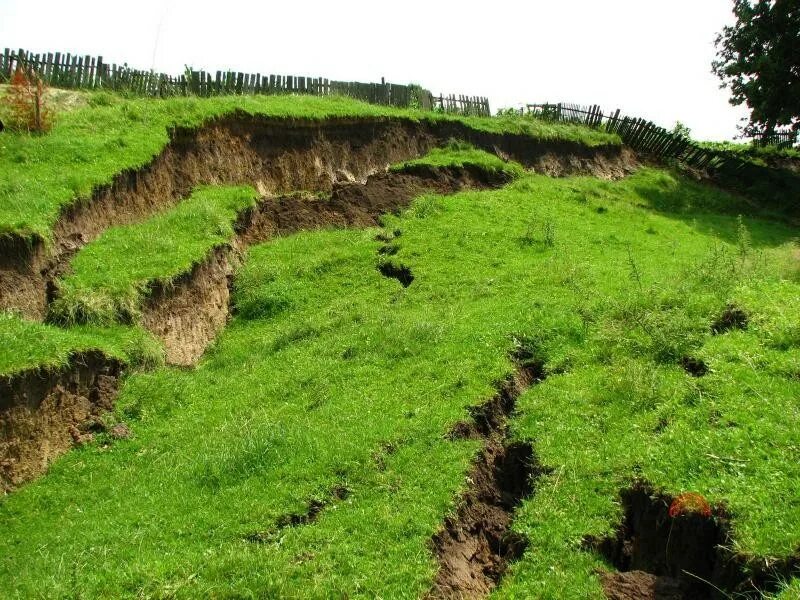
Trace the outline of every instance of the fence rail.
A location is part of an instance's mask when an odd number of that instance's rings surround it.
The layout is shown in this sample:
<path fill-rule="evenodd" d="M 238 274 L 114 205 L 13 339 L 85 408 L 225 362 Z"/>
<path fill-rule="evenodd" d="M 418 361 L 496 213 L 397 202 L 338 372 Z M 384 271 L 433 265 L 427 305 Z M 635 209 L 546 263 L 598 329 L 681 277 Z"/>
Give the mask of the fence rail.
<path fill-rule="evenodd" d="M 453 112 L 466 115 L 485 116 L 491 116 L 491 112 L 488 98 L 475 96 L 471 97 L 460 95 L 451 95 L 447 96 L 442 95 L 431 98 L 433 108 L 441 110 L 445 112 Z"/>
<path fill-rule="evenodd" d="M 127 64 L 107 63 L 102 56 L 78 55 L 60 52 L 35 54 L 22 49 L 15 52 L 6 47 L 0 58 L 0 82 L 9 81 L 18 68 L 34 73 L 50 86 L 71 89 L 123 91 L 139 96 L 166 97 L 191 95 L 205 97 L 219 95 L 276 94 L 343 95 L 377 104 L 400 107 L 418 107 L 424 110 L 438 109 L 468 115 L 490 115 L 488 99 L 456 95 L 434 97 L 429 91 L 414 85 L 402 85 L 384 82 L 370 83 L 339 81 L 318 77 L 217 71 L 213 74 L 202 70 L 189 70 L 178 76 L 130 68 Z"/>
<path fill-rule="evenodd" d="M 618 134 L 626 145 L 639 152 L 677 160 L 696 169 L 709 169 L 716 170 L 727 169 L 739 170 L 747 166 L 747 162 L 734 153 L 703 147 L 682 135 L 671 132 L 645 119 L 622 116 L 619 109 L 606 115 L 597 105 L 586 107 L 573 104 L 558 103 L 560 104 L 529 104 L 524 109 L 527 113 L 548 120 L 577 123 L 598 127 L 603 125 L 608 132 Z"/>
<path fill-rule="evenodd" d="M 796 144 L 800 143 L 799 132 L 785 131 L 771 133 L 769 134 L 760 134 L 752 136 L 752 143 L 756 146 L 760 147 L 773 146 L 780 148 L 791 148 Z"/>

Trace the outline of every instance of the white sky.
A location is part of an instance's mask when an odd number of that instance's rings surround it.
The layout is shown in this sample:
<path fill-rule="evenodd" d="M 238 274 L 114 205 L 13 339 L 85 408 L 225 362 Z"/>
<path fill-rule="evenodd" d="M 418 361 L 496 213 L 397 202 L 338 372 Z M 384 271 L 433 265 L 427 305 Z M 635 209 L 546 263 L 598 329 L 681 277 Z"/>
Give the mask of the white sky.
<path fill-rule="evenodd" d="M 733 20 L 730 0 L 549 0 L 470 2 L 403 0 L 394 2 L 346 0 L 319 2 L 301 0 L 274 2 L 162 0 L 123 2 L 112 0 L 0 0 L 0 47 L 24 48 L 35 52 L 62 51 L 105 56 L 105 61 L 178 74 L 186 63 L 195 68 L 316 76 L 343 80 L 417 82 L 434 92 L 488 96 L 493 109 L 532 102 L 559 101 L 599 105 L 671 127 L 677 119 L 689 126 L 697 139 L 732 139 L 746 110 L 728 105 L 728 92 L 718 88 L 718 81 L 710 72 L 715 34 Z"/>

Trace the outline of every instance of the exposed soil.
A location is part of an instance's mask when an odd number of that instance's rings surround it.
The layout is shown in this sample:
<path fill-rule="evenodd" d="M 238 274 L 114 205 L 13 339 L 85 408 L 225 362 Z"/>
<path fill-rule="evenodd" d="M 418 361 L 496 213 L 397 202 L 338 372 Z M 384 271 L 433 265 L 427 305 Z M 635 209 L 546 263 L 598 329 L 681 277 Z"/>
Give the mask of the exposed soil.
<path fill-rule="evenodd" d="M 586 538 L 587 545 L 601 552 L 619 572 L 615 573 L 601 573 L 602 584 L 608 598 L 615 600 L 642 599 L 699 600 L 725 598 L 761 598 L 764 591 L 774 591 L 776 585 L 775 576 L 787 575 L 800 567 L 797 556 L 781 562 L 749 559 L 731 553 L 729 518 L 723 507 L 710 507 L 706 510 L 689 510 L 670 513 L 675 506 L 676 498 L 656 492 L 644 483 L 638 483 L 622 493 L 624 519 L 614 536 L 601 539 Z"/>
<path fill-rule="evenodd" d="M 540 142 L 521 135 L 500 135 L 476 131 L 458 122 L 429 123 L 400 119 L 357 119 L 297 120 L 259 117 L 238 113 L 211 121 L 197 130 L 174 129 L 167 147 L 143 168 L 119 173 L 110 185 L 99 187 L 90 198 L 64 209 L 53 230 L 53 242 L 48 245 L 41 238 L 0 237 L 0 309 L 16 309 L 29 318 L 42 319 L 46 316 L 48 283 L 70 255 L 111 226 L 139 221 L 177 202 L 199 184 L 250 183 L 263 194 L 277 195 L 296 190 L 331 192 L 337 182 L 362 181 L 391 164 L 419 156 L 451 138 L 467 141 L 484 149 L 501 153 L 541 172 L 553 175 L 589 173 L 604 177 L 622 177 L 638 165 L 633 153 L 614 146 L 591 148 L 571 142 Z"/>
<path fill-rule="evenodd" d="M 195 364 L 208 346 L 226 324 L 229 312 L 230 284 L 234 266 L 238 263 L 238 255 L 232 246 L 217 247 L 203 262 L 195 265 L 192 270 L 168 284 L 158 284 L 151 287 L 151 292 L 144 309 L 141 323 L 149 331 L 164 342 L 167 363 L 187 367 Z"/>
<path fill-rule="evenodd" d="M 711 328 L 712 334 L 721 334 L 733 329 L 747 329 L 749 319 L 747 313 L 735 305 L 729 304 L 726 308 L 712 324 Z"/>
<path fill-rule="evenodd" d="M 409 205 L 415 197 L 427 191 L 442 194 L 452 193 L 465 189 L 484 189 L 501 186 L 509 182 L 508 176 L 475 168 L 453 168 L 433 169 L 428 167 L 400 172 L 381 172 L 369 177 L 363 183 L 355 182 L 337 183 L 333 188 L 329 197 L 322 199 L 311 199 L 297 195 L 267 198 L 260 202 L 255 208 L 245 211 L 236 226 L 241 242 L 245 245 L 262 242 L 278 235 L 290 234 L 300 230 L 308 230 L 329 227 L 369 227 L 378 225 L 381 215 L 397 211 Z"/>
<path fill-rule="evenodd" d="M 659 577 L 643 571 L 631 571 L 620 573 L 601 573 L 601 580 L 604 593 L 609 600 L 684 600 L 686 592 L 686 587 L 680 580 L 668 577 Z"/>
<path fill-rule="evenodd" d="M 91 437 L 90 426 L 105 412 L 113 408 L 122 366 L 118 361 L 106 357 L 98 352 L 89 352 L 71 357 L 68 365 L 60 369 L 31 370 L 0 379 L 0 490 L 7 492 L 24 482 L 44 473 L 51 461 L 74 445 L 87 441 Z"/>
<path fill-rule="evenodd" d="M 481 438 L 484 443 L 467 476 L 468 488 L 461 497 L 456 515 L 445 519 L 442 529 L 432 537 L 432 546 L 439 563 L 439 570 L 427 598 L 482 598 L 497 586 L 509 563 L 521 557 L 528 545 L 527 539 L 510 530 L 515 508 L 533 492 L 535 478 L 544 471 L 538 464 L 531 446 L 528 442 L 510 442 L 507 437 L 507 420 L 520 393 L 543 377 L 543 365 L 535 360 L 519 363 L 515 375 L 501 384 L 496 395 L 480 407 L 472 410 L 473 423 L 458 423 L 449 438 Z"/>

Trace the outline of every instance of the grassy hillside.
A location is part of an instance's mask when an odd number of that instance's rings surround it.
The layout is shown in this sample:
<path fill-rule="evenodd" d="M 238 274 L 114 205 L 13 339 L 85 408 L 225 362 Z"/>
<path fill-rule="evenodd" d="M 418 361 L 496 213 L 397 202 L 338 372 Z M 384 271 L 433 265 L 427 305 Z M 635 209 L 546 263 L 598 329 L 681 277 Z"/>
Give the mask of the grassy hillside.
<path fill-rule="evenodd" d="M 415 278 L 409 288 L 381 275 L 378 230 L 306 232 L 252 248 L 235 286 L 238 315 L 196 370 L 161 368 L 129 377 L 122 391 L 117 415 L 132 427 L 133 437 L 108 446 L 90 445 L 61 458 L 46 476 L 0 501 L 0 587 L 11 597 L 421 597 L 429 589 L 436 567 L 428 542 L 457 501 L 479 441 L 448 439 L 449 429 L 495 392 L 495 383 L 513 370 L 507 353 L 522 341 L 544 361 L 547 378 L 521 396 L 511 427 L 512 437 L 531 441 L 540 461 L 550 469 L 517 514 L 514 528 L 530 537 L 530 549 L 505 577 L 496 597 L 603 598 L 595 570 L 604 560 L 581 546 L 584 535 L 609 533 L 620 519 L 619 490 L 642 478 L 672 493 L 690 490 L 729 507 L 738 552 L 783 557 L 800 547 L 800 508 L 797 491 L 800 438 L 800 257 L 794 229 L 766 219 L 736 217 L 744 201 L 653 168 L 617 182 L 525 175 L 502 190 L 421 197 L 404 215 L 387 217 L 383 233 L 399 251 L 390 260 L 411 270 Z M 747 315 L 747 328 L 724 330 L 713 325 L 731 304 Z M 687 358 L 705 363 L 707 373 L 699 378 L 686 371 Z"/>
<path fill-rule="evenodd" d="M 248 186 L 205 186 L 195 190 L 191 196 L 174 207 L 142 223 L 112 228 L 77 253 L 72 261 L 70 274 L 58 283 L 59 297 L 51 306 L 51 316 L 64 323 L 81 322 L 110 324 L 120 320 L 127 321 L 137 316 L 151 284 L 170 282 L 204 259 L 213 248 L 230 242 L 234 235 L 233 224 L 238 214 L 248 206 L 254 206 L 257 193 Z"/>
<path fill-rule="evenodd" d="M 287 119 L 320 119 L 334 117 L 402 117 L 418 120 L 460 120 L 479 130 L 520 133 L 544 140 L 571 140 L 589 145 L 619 144 L 618 137 L 571 125 L 538 123 L 519 119 L 464 118 L 429 112 L 391 109 L 344 98 L 326 98 L 306 96 L 275 96 L 151 99 L 122 99 L 105 93 L 88 96 L 89 106 L 61 113 L 52 132 L 45 136 L 31 136 L 4 132 L 0 138 L 0 235 L 15 234 L 50 239 L 52 227 L 63 208 L 88 197 L 94 187 L 110 182 L 115 173 L 144 165 L 162 150 L 168 141 L 168 129 L 176 126 L 197 127 L 207 121 L 236 111 Z"/>

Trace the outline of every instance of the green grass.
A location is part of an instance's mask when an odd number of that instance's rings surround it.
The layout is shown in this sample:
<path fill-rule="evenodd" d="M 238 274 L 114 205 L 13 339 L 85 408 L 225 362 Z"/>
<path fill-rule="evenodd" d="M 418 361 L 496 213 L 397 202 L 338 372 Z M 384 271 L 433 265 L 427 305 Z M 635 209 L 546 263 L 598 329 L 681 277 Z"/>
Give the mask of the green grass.
<path fill-rule="evenodd" d="M 776 600 L 795 600 L 800 597 L 800 579 L 795 579 L 785 583 L 782 587 L 781 591 L 775 596 Z"/>
<path fill-rule="evenodd" d="M 103 324 L 136 320 L 152 283 L 168 283 L 186 272 L 209 255 L 212 249 L 230 242 L 234 235 L 233 225 L 238 214 L 247 207 L 256 205 L 257 191 L 247 186 L 203 186 L 196 189 L 189 198 L 168 210 L 140 223 L 107 229 L 98 239 L 81 249 L 72 260 L 70 274 L 58 282 L 59 297 L 51 306 L 51 315 L 60 322 L 69 323 L 77 322 Z"/>
<path fill-rule="evenodd" d="M 72 355 L 87 351 L 98 350 L 131 366 L 150 368 L 163 363 L 163 351 L 158 343 L 142 329 L 117 326 L 103 328 L 86 326 L 64 329 L 49 325 L 28 321 L 8 313 L 0 313 L 0 376 L 8 376 L 22 371 L 55 368 L 66 365 Z"/>
<path fill-rule="evenodd" d="M 779 159 L 800 159 L 800 149 L 796 148 L 780 148 L 773 146 L 760 147 L 749 143 L 723 142 L 697 142 L 698 145 L 704 148 L 736 154 L 743 158 L 749 159 L 757 164 L 764 165 Z"/>
<path fill-rule="evenodd" d="M 518 163 L 505 161 L 493 154 L 477 149 L 470 145 L 462 142 L 452 141 L 443 148 L 435 148 L 425 156 L 391 166 L 390 171 L 402 171 L 421 166 L 436 168 L 456 167 L 460 168 L 469 167 L 475 167 L 493 173 L 504 173 L 513 178 L 519 177 L 525 172 L 523 167 Z"/>
<path fill-rule="evenodd" d="M 197 127 L 213 118 L 239 111 L 249 114 L 292 119 L 320 119 L 338 117 L 399 117 L 420 120 L 460 120 L 477 129 L 493 132 L 507 132 L 527 135 L 544 140 L 568 140 L 588 145 L 619 144 L 619 138 L 578 126 L 545 123 L 509 118 L 463 118 L 438 113 L 393 109 L 339 97 L 325 98 L 306 96 L 273 96 L 153 99 L 124 99 L 107 94 L 89 96 L 89 106 L 60 114 L 51 133 L 41 136 L 4 132 L 0 138 L 0 235 L 16 235 L 50 240 L 53 226 L 63 208 L 89 198 L 93 188 L 110 182 L 116 173 L 145 165 L 164 148 L 169 139 L 168 130 L 174 126 Z"/>
<path fill-rule="evenodd" d="M 531 537 L 531 550 L 509 571 L 495 597 L 602 599 L 594 569 L 604 561 L 580 547 L 583 535 L 608 532 L 620 517 L 618 491 L 640 476 L 672 493 L 689 490 L 729 504 L 738 551 L 764 556 L 785 556 L 800 546 L 799 462 L 800 434 L 800 267 L 794 229 L 768 219 L 736 219 L 736 199 L 658 170 L 645 169 L 620 182 L 525 175 L 502 190 L 420 198 L 403 216 L 386 217 L 386 232 L 400 231 L 393 261 L 410 267 L 416 278 L 408 289 L 379 274 L 376 230 L 303 233 L 252 248 L 235 285 L 237 316 L 195 371 L 166 368 L 128 378 L 122 391 L 117 415 L 132 426 L 134 437 L 107 446 L 91 445 L 60 458 L 45 476 L 0 501 L 0 586 L 8 597 L 421 597 L 429 587 L 436 567 L 427 542 L 455 502 L 478 442 L 446 439 L 448 428 L 493 393 L 493 384 L 512 369 L 507 356 L 516 335 L 532 339 L 550 377 L 524 394 L 511 424 L 513 437 L 531 440 L 542 462 L 553 469 L 519 510 L 514 527 Z M 750 313 L 749 329 L 711 336 L 710 322 L 732 301 Z M 331 501 L 314 524 L 276 530 L 275 524 L 282 514 L 303 511 L 311 499 Z M 704 378 L 693 378 L 678 365 L 684 354 L 703 358 L 711 369 Z M 346 486 L 351 492 L 345 500 L 330 500 L 333 486 Z M 255 532 L 263 543 L 246 541 Z"/>

